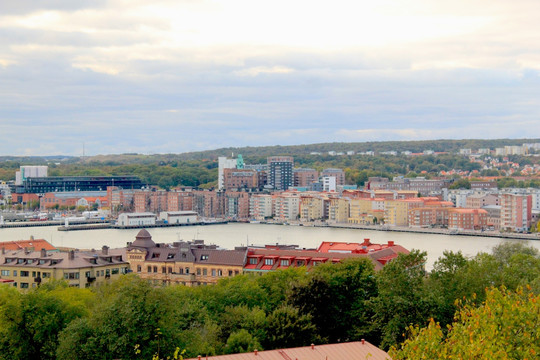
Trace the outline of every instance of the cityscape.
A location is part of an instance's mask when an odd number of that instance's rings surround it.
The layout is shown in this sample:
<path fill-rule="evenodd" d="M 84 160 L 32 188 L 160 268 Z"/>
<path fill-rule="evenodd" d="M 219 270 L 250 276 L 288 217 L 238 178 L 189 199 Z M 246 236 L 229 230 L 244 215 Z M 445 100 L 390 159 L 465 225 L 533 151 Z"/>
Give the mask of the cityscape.
<path fill-rule="evenodd" d="M 538 1 L 337 0 L 332 2 L 304 1 L 189 0 L 1 1 L 0 9 L 0 360 L 293 360 L 540 359 L 540 29 Z"/>

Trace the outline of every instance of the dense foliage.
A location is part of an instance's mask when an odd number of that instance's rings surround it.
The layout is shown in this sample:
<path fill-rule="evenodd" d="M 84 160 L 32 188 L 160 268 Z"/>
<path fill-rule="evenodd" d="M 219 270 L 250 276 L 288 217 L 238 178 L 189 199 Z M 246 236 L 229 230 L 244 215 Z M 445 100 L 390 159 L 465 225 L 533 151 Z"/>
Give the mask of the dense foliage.
<path fill-rule="evenodd" d="M 337 143 L 312 144 L 308 145 L 229 148 L 181 154 L 165 154 L 147 155 L 135 154 L 101 155 L 83 158 L 73 157 L 0 157 L 0 180 L 14 180 L 16 171 L 20 165 L 49 165 L 49 176 L 71 175 L 137 175 L 148 185 L 156 185 L 165 189 L 181 186 L 209 188 L 217 186 L 217 157 L 242 154 L 245 161 L 250 164 L 266 163 L 268 156 L 281 155 L 289 155 L 294 157 L 296 167 L 309 167 L 321 170 L 332 167 L 345 169 L 347 183 L 363 186 L 369 177 L 378 176 L 390 178 L 400 175 L 411 177 L 422 176 L 438 176 L 441 171 L 459 170 L 467 172 L 477 170 L 479 176 L 500 176 L 505 174 L 495 169 L 482 170 L 481 163 L 470 162 L 468 158 L 457 154 L 460 148 L 493 148 L 508 145 L 520 145 L 526 142 L 532 143 L 540 141 L 533 139 L 521 139 L 477 140 L 464 140 L 411 141 L 391 142 Z M 509 177 L 499 179 L 499 187 L 540 187 L 540 179 L 519 180 Z M 447 153 L 427 156 L 379 155 L 385 151 L 404 151 L 421 152 L 427 149 Z M 328 151 L 344 152 L 349 151 L 359 152 L 376 151 L 377 156 L 358 155 L 329 156 Z M 532 165 L 540 159 L 514 155 L 509 159 L 522 165 Z M 503 168 L 508 170 L 506 163 Z M 462 183 L 455 186 L 460 188 Z"/>
<path fill-rule="evenodd" d="M 339 264 L 323 264 L 306 273 L 304 268 L 293 268 L 261 275 L 242 275 L 221 280 L 217 285 L 190 288 L 185 286 L 155 287 L 134 275 L 127 275 L 116 281 L 91 289 L 68 288 L 64 282 L 52 282 L 22 294 L 6 285 L 0 287 L 0 359 L 148 359 L 157 354 L 161 357 L 169 356 L 179 348 L 185 349 L 187 357 L 309 345 L 315 343 L 354 341 L 363 338 L 386 349 L 403 342 L 408 328 L 413 340 L 408 340 L 401 351 L 403 358 L 422 358 L 412 355 L 418 346 L 431 346 L 434 354 L 441 348 L 463 341 L 465 330 L 477 334 L 495 320 L 484 317 L 487 308 L 508 307 L 520 300 L 524 305 L 530 299 L 537 299 L 540 292 L 540 258 L 538 252 L 519 243 L 505 243 L 495 248 L 491 254 L 482 253 L 469 260 L 460 253 L 447 252 L 437 262 L 429 275 L 424 271 L 425 253 L 413 251 L 408 255 L 401 255 L 376 274 L 370 261 L 366 259 L 349 260 Z M 493 342 L 506 342 L 506 336 L 515 327 L 516 331 L 527 331 L 520 337 L 525 345 L 529 336 L 538 336 L 529 329 L 530 314 L 538 314 L 538 301 L 535 308 L 531 303 L 523 311 L 505 313 L 505 322 L 511 328 L 487 334 Z M 527 287 L 527 292 L 500 300 L 507 293 L 484 289 L 504 286 L 510 291 Z M 468 326 L 472 317 L 480 321 L 472 331 Z M 516 350 L 517 357 L 525 354 Z"/>

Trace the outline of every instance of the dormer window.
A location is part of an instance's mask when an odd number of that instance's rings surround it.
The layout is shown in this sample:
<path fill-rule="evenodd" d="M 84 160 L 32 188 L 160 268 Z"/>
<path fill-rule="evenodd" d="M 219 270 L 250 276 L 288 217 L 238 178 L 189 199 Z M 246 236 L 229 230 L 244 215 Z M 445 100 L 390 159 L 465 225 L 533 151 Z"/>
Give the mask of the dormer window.
<path fill-rule="evenodd" d="M 19 264 L 23 264 L 25 261 L 25 259 L 18 259 L 17 263 Z"/>
<path fill-rule="evenodd" d="M 209 256 L 210 255 L 201 255 L 200 260 L 208 260 Z"/>
<path fill-rule="evenodd" d="M 152 258 L 158 258 L 159 257 L 159 253 L 153 253 L 152 256 Z"/>
<path fill-rule="evenodd" d="M 28 259 L 27 262 L 27 264 L 31 264 L 35 261 L 32 259 Z"/>
<path fill-rule="evenodd" d="M 170 253 L 167 255 L 167 259 L 173 259 L 175 254 L 174 253 Z"/>

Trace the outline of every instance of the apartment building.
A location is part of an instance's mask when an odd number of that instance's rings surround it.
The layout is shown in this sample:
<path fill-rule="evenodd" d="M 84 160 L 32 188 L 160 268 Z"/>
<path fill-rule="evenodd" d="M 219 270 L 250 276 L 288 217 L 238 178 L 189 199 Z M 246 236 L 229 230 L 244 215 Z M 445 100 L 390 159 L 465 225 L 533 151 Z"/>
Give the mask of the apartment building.
<path fill-rule="evenodd" d="M 201 239 L 193 242 L 181 242 L 170 244 L 155 243 L 147 230 L 143 229 L 137 235 L 133 243 L 128 244 L 126 251 L 128 261 L 133 272 L 142 278 L 151 281 L 156 285 L 182 284 L 188 286 L 195 286 L 215 283 L 222 278 L 234 276 L 242 273 L 246 254 L 246 250 L 218 250 L 215 245 L 205 245 Z"/>
<path fill-rule="evenodd" d="M 293 185 L 296 187 L 308 187 L 314 182 L 318 181 L 319 175 L 317 170 L 309 168 L 298 168 L 293 170 Z"/>
<path fill-rule="evenodd" d="M 458 209 L 448 209 L 448 229 L 473 230 L 477 230 L 486 229 L 488 225 L 488 212 L 483 209 L 465 209 L 462 208 Z"/>
<path fill-rule="evenodd" d="M 272 205 L 273 204 L 272 199 L 272 195 L 266 194 L 253 194 L 250 199 L 250 218 L 258 220 L 263 220 L 273 216 Z"/>
<path fill-rule="evenodd" d="M 129 263 L 125 261 L 125 249 L 110 249 L 106 246 L 100 251 L 89 251 L 49 252 L 44 248 L 39 251 L 33 251 L 27 248 L 15 251 L 3 249 L 0 255 L 0 278 L 11 283 L 15 288 L 24 289 L 35 288 L 52 279 L 59 280 L 65 280 L 71 287 L 88 287 L 92 284 L 98 284 L 118 277 L 128 272 L 129 268 Z"/>
<path fill-rule="evenodd" d="M 274 218 L 283 221 L 294 220 L 298 219 L 300 208 L 300 198 L 299 193 L 284 192 L 279 194 L 275 194 L 272 196 L 273 206 L 273 210 Z"/>
<path fill-rule="evenodd" d="M 325 202 L 323 196 L 317 195 L 310 195 L 306 196 L 300 196 L 300 220 L 310 222 L 308 221 L 323 220 L 324 218 L 324 210 Z"/>
<path fill-rule="evenodd" d="M 348 223 L 349 213 L 350 199 L 344 198 L 337 198 L 331 197 L 328 201 L 328 222 L 333 223 Z"/>
<path fill-rule="evenodd" d="M 268 157 L 267 161 L 268 165 L 268 184 L 275 190 L 286 190 L 293 185 L 293 168 L 294 162 L 293 157 L 287 156 L 275 156 L 271 157 Z"/>
<path fill-rule="evenodd" d="M 532 196 L 530 195 L 515 194 L 509 193 L 504 193 L 500 195 L 501 216 L 500 217 L 500 230 L 518 231 L 516 232 L 528 231 L 531 224 L 532 212 Z"/>

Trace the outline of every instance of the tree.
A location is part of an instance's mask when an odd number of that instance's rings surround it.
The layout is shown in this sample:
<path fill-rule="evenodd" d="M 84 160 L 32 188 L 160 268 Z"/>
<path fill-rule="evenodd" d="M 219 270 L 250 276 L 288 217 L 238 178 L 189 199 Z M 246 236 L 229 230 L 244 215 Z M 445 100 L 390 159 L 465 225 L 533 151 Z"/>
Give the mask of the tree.
<path fill-rule="evenodd" d="M 487 290 L 486 299 L 480 306 L 468 303 L 462 304 L 456 315 L 456 321 L 449 327 L 446 337 L 438 323 L 432 319 L 426 329 L 415 326 L 409 327 L 410 337 L 398 348 L 393 348 L 390 354 L 394 359 L 445 359 L 458 358 L 481 359 L 529 359 L 538 358 L 540 353 L 540 296 L 527 289 L 519 288 L 515 293 L 503 288 Z"/>
<path fill-rule="evenodd" d="M 401 254 L 395 259 L 387 264 L 377 275 L 378 296 L 369 301 L 374 313 L 373 318 L 373 331 L 381 332 L 381 345 L 386 348 L 402 341 L 404 330 L 411 324 L 422 324 L 428 321 L 436 308 L 436 302 L 428 291 L 425 285 L 426 274 L 424 269 L 427 253 L 413 250 L 408 254 Z"/>
<path fill-rule="evenodd" d="M 46 290 L 34 290 L 24 294 L 19 293 L 15 288 L 2 286 L 0 290 L 0 359 L 56 359 L 56 351 L 59 341 L 59 334 L 75 319 L 84 313 L 78 304 L 70 304 L 63 300 L 58 295 L 62 293 L 68 295 L 68 292 L 58 291 L 54 293 Z"/>
<path fill-rule="evenodd" d="M 354 259 L 348 259 L 338 264 L 323 264 L 314 268 L 304 282 L 293 285 L 287 303 L 299 309 L 301 315 L 310 315 L 322 342 L 335 342 L 356 340 L 369 335 L 370 325 L 371 309 L 366 305 L 366 301 L 376 295 L 377 290 L 373 265 L 368 258 L 358 258 Z"/>
<path fill-rule="evenodd" d="M 266 331 L 268 335 L 265 343 L 265 348 L 269 349 L 274 348 L 286 348 L 306 346 L 316 341 L 316 328 L 311 319 L 311 315 L 302 315 L 297 308 L 287 305 L 283 305 L 272 312 L 267 319 L 267 326 Z"/>
<path fill-rule="evenodd" d="M 227 341 L 225 348 L 226 348 L 226 353 L 229 354 L 249 352 L 256 350 L 262 350 L 262 348 L 256 337 L 253 337 L 245 328 L 231 334 Z"/>

